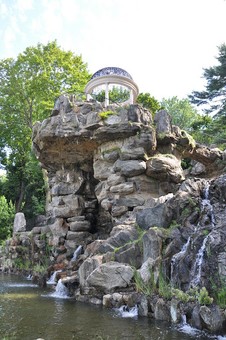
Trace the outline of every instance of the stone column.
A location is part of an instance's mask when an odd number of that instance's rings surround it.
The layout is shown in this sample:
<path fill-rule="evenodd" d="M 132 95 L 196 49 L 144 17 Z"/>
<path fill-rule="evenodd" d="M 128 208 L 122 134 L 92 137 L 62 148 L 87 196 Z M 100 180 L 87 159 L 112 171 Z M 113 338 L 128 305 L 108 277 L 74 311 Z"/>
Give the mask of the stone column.
<path fill-rule="evenodd" d="M 106 83 L 105 86 L 105 107 L 109 106 L 109 88 L 108 87 L 109 83 Z"/>

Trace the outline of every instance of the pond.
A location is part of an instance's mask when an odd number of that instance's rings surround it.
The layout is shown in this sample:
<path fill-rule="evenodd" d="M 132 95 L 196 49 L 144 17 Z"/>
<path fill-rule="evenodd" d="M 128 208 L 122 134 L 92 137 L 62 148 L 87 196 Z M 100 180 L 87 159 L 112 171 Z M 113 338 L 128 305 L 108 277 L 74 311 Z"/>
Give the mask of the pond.
<path fill-rule="evenodd" d="M 132 312 L 125 317 L 117 310 L 111 310 L 88 304 L 77 302 L 71 298 L 59 298 L 54 295 L 50 287 L 44 290 L 39 288 L 28 280 L 11 275 L 6 275 L 0 274 L 0 340 L 34 340 L 40 338 L 47 340 L 68 340 L 72 339 L 81 340 L 115 340 L 128 339 L 140 340 L 144 339 L 161 340 L 185 340 L 198 339 L 202 340 L 213 339 L 226 339 L 225 337 L 208 336 L 191 328 L 187 325 L 173 326 L 163 322 L 156 322 L 144 317 L 131 317 Z"/>

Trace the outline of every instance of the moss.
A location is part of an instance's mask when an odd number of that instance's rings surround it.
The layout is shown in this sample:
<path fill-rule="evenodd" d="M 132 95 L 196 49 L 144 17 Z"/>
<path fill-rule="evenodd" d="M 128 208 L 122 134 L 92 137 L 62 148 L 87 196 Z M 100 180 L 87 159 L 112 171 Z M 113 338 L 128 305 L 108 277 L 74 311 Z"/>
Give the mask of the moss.
<path fill-rule="evenodd" d="M 112 115 L 116 115 L 119 113 L 110 110 L 108 111 L 104 111 L 99 113 L 99 117 L 104 120 L 108 118 L 108 117 Z"/>

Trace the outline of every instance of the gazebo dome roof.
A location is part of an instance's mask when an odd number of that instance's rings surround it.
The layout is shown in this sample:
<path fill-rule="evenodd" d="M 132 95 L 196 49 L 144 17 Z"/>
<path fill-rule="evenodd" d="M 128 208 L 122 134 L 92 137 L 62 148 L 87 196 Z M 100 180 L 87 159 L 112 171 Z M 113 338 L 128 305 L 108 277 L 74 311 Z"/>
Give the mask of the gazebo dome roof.
<path fill-rule="evenodd" d="M 104 76 L 113 75 L 124 76 L 122 77 L 128 78 L 132 80 L 133 80 L 131 76 L 128 72 L 121 68 L 117 67 L 107 67 L 103 68 L 94 73 L 92 77 L 91 76 L 91 80 L 95 78 Z"/>

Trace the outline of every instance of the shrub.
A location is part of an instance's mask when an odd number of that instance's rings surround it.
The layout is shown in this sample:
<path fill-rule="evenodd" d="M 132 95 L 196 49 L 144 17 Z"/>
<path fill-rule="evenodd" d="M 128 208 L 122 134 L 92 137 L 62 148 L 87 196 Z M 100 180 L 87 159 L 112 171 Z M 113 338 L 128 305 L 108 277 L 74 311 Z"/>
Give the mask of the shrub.
<path fill-rule="evenodd" d="M 0 243 L 6 239 L 11 236 L 15 211 L 15 209 L 11 201 L 9 202 L 8 203 L 5 197 L 6 196 L 0 196 Z"/>

